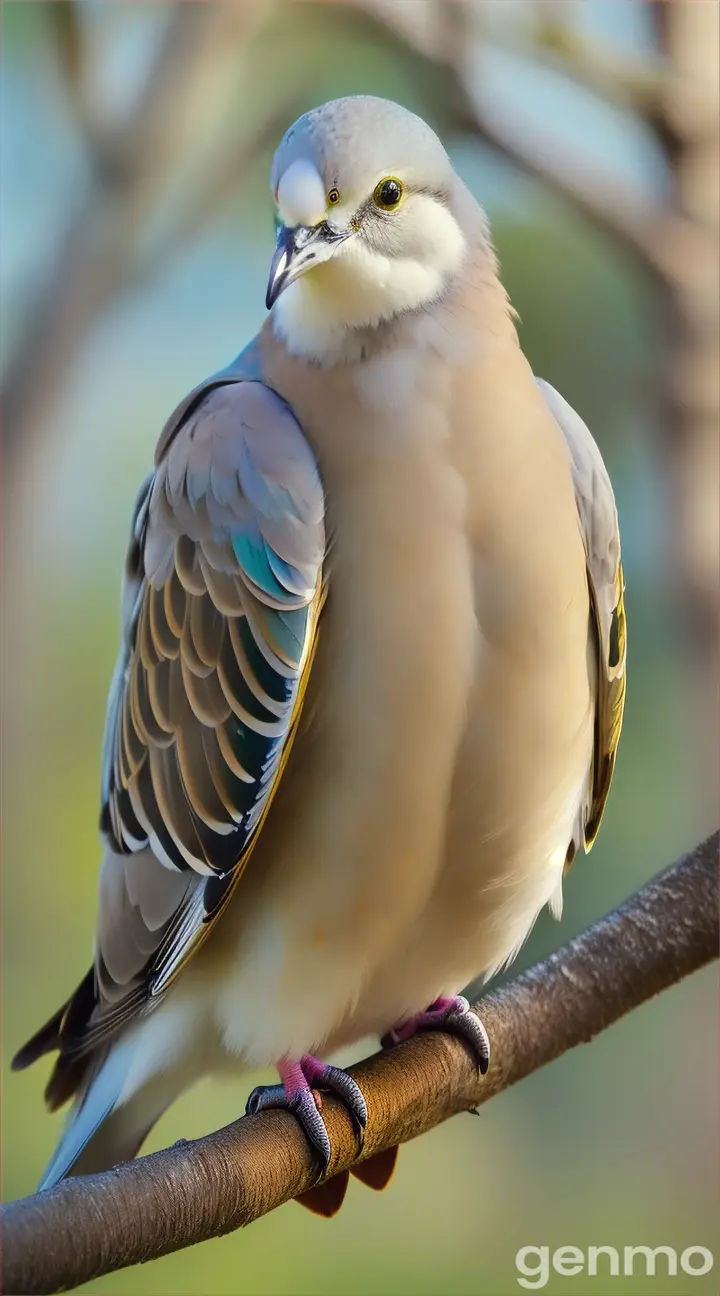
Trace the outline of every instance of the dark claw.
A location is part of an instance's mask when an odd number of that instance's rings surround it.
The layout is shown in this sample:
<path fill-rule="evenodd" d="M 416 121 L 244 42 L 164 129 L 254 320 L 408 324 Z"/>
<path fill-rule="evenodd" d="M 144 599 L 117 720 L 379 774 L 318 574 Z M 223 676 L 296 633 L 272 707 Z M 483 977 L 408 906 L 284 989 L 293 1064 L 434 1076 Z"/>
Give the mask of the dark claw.
<path fill-rule="evenodd" d="M 337 1094 L 341 1099 L 353 1122 L 360 1137 L 360 1145 L 362 1145 L 364 1131 L 367 1124 L 368 1116 L 367 1106 L 361 1089 L 348 1073 L 341 1069 L 328 1064 L 320 1080 L 321 1086 Z"/>
<path fill-rule="evenodd" d="M 246 1114 L 252 1115 L 271 1107 L 285 1108 L 296 1116 L 308 1140 L 317 1153 L 321 1161 L 323 1174 L 327 1171 L 331 1156 L 331 1144 L 324 1121 L 310 1089 L 300 1089 L 288 1096 L 282 1084 L 255 1087 L 246 1103 Z"/>
<path fill-rule="evenodd" d="M 469 1046 L 481 1074 L 486 1074 L 490 1060 L 490 1043 L 485 1027 L 477 1015 L 470 1007 L 468 1000 L 462 996 L 457 996 L 450 1002 L 438 1001 L 427 1010 L 406 1021 L 400 1023 L 381 1037 L 381 1046 L 386 1050 L 422 1031 L 429 1030 L 444 1031 L 462 1038 Z"/>
<path fill-rule="evenodd" d="M 253 1115 L 271 1106 L 287 1107 L 287 1097 L 283 1084 L 274 1084 L 276 1085 L 258 1086 L 252 1091 L 247 1099 L 245 1113 L 247 1115 Z"/>
<path fill-rule="evenodd" d="M 445 1030 L 464 1039 L 471 1048 L 481 1074 L 486 1075 L 490 1061 L 490 1042 L 485 1027 L 475 1012 L 471 1010 L 468 1000 L 462 996 L 458 996 L 455 1003 L 444 1016 L 438 1016 L 436 1029 Z"/>

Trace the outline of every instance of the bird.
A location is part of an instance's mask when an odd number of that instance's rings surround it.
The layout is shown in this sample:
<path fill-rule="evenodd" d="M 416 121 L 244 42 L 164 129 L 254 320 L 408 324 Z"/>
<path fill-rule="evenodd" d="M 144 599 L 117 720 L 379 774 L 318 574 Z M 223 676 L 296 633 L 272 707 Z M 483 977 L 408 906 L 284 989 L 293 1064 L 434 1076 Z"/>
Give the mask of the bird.
<path fill-rule="evenodd" d="M 41 1187 L 131 1159 L 168 1105 L 203 1075 L 276 1066 L 280 1083 L 254 1089 L 246 1110 L 285 1105 L 299 1120 L 317 1159 L 319 1213 L 333 1214 L 348 1184 L 345 1171 L 323 1206 L 321 1180 L 332 1155 L 320 1094 L 333 1091 L 347 1109 L 361 1143 L 369 1112 L 359 1084 L 327 1057 L 373 1034 L 389 1048 L 424 1029 L 461 1035 L 482 1071 L 490 1060 L 488 1034 L 460 991 L 511 962 L 546 904 L 559 917 L 564 877 L 577 852 L 594 844 L 613 774 L 626 694 L 626 623 L 618 519 L 611 482 L 590 430 L 559 394 L 533 373 L 518 340 L 516 316 L 502 285 L 488 222 L 431 126 L 404 107 L 370 95 L 322 103 L 295 121 L 279 144 L 270 175 L 277 230 L 262 328 L 237 359 L 194 389 L 168 418 L 135 506 L 123 581 L 121 646 L 109 693 L 102 763 L 100 829 L 103 847 L 92 967 L 66 1003 L 15 1057 L 16 1069 L 58 1050 L 45 1095 L 50 1110 L 74 1101 Z M 395 1161 L 392 1152 L 357 1170 L 374 1187 L 384 1186 Z"/>

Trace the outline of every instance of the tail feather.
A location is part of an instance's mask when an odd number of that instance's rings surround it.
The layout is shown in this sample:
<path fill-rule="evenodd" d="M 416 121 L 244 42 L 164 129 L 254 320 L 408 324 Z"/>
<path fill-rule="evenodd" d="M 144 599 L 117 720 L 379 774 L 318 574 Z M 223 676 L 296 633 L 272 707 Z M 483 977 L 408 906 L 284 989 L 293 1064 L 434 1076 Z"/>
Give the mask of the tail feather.
<path fill-rule="evenodd" d="M 56 1061 L 44 1091 L 44 1097 L 48 1111 L 53 1112 L 57 1110 L 77 1094 L 84 1091 L 83 1083 L 93 1064 L 92 1055 L 69 1058 L 61 1053 Z"/>
<path fill-rule="evenodd" d="M 11 1066 L 14 1071 L 23 1070 L 31 1065 L 42 1056 L 57 1049 L 60 1053 L 45 1093 L 46 1101 L 50 1110 L 55 1110 L 80 1089 L 89 1065 L 88 1055 L 76 1056 L 70 1061 L 65 1046 L 78 1027 L 84 1027 L 96 1004 L 95 981 L 94 970 L 91 968 L 71 996 L 57 1011 L 26 1043 L 16 1054 L 12 1060 Z"/>
<path fill-rule="evenodd" d="M 102 1124 L 112 1111 L 122 1090 L 129 1064 L 128 1050 L 111 1048 L 94 1060 L 79 1094 L 68 1114 L 59 1142 L 39 1185 L 39 1190 L 51 1188 L 74 1169 L 86 1148 Z"/>
<path fill-rule="evenodd" d="M 87 1075 L 69 1114 L 58 1145 L 41 1181 L 40 1189 L 50 1188 L 66 1176 L 98 1173 L 135 1157 L 149 1133 L 167 1108 L 196 1077 L 194 1070 L 178 1067 L 154 1075 L 125 1101 L 122 1094 L 134 1059 L 136 1040 L 126 1037 L 106 1047 L 100 1056 L 93 1058 Z"/>
<path fill-rule="evenodd" d="M 14 1056 L 11 1063 L 11 1070 L 16 1071 L 22 1070 L 33 1064 L 37 1059 L 59 1047 L 61 1024 L 68 1002 L 55 1013 L 53 1017 L 40 1028 Z"/>

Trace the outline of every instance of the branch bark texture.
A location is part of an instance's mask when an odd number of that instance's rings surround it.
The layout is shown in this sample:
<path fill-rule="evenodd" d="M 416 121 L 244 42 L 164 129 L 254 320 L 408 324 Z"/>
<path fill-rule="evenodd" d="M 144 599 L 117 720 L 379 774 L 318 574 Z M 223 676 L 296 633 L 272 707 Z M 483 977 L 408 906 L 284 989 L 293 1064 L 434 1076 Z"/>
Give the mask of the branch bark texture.
<path fill-rule="evenodd" d="M 361 1159 L 347 1115 L 332 1098 L 322 1100 L 333 1147 L 330 1175 L 382 1150 L 414 1138 L 454 1115 L 477 1106 L 577 1045 L 588 1041 L 623 1015 L 716 957 L 718 945 L 716 871 L 720 834 L 716 834 L 638 891 L 630 900 L 554 954 L 507 985 L 484 996 L 476 1006 L 488 1030 L 493 1051 L 489 1072 L 481 1079 L 462 1043 L 442 1033 L 425 1034 L 351 1068 L 368 1102 L 369 1122 Z M 66 1290 L 111 1271 L 157 1257 L 242 1227 L 313 1186 L 317 1169 L 301 1130 L 289 1113 L 278 1110 L 244 1118 L 205 1138 L 180 1144 L 98 1175 L 70 1179 L 51 1190 L 1 1207 L 4 1290 L 18 1295 Z"/>

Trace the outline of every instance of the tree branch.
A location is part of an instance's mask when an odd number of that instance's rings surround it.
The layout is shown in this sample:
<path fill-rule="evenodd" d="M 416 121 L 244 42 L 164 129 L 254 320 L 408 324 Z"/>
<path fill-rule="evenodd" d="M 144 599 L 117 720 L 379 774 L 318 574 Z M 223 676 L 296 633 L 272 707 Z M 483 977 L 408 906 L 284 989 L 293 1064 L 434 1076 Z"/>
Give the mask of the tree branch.
<path fill-rule="evenodd" d="M 598 228 L 640 259 L 650 273 L 663 287 L 678 280 L 683 262 L 691 258 L 694 262 L 707 240 L 705 235 L 692 221 L 644 196 L 640 190 L 625 183 L 619 176 L 600 170 L 592 158 L 565 147 L 559 156 L 556 142 L 538 132 L 528 136 L 527 131 L 516 126 L 485 97 L 477 94 L 465 117 L 457 122 L 460 127 L 496 151 L 580 212 Z"/>
<path fill-rule="evenodd" d="M 7 474 L 12 478 L 20 452 L 25 456 L 75 355 L 86 339 L 96 318 L 131 279 L 137 251 L 138 230 L 144 228 L 175 172 L 200 105 L 208 101 L 212 87 L 231 76 L 236 53 L 265 13 L 266 0 L 245 0 L 241 5 L 219 1 L 213 5 L 183 4 L 173 8 L 148 75 L 126 115 L 113 124 L 90 110 L 83 89 L 74 89 L 75 113 L 86 127 L 84 140 L 91 162 L 89 183 L 58 243 L 52 266 L 31 302 L 19 342 L 9 362 L 3 385 L 3 442 Z M 79 33 L 65 34 L 60 43 L 60 58 L 77 62 Z M 176 250 L 180 239 L 171 234 Z"/>
<path fill-rule="evenodd" d="M 366 14 L 393 47 L 411 49 L 420 66 L 433 73 L 429 97 L 447 132 L 460 132 L 492 149 L 578 211 L 600 230 L 637 258 L 663 290 L 680 280 L 688 263 L 696 264 L 706 253 L 709 237 L 696 223 L 615 172 L 601 167 L 591 154 L 562 145 L 539 124 L 530 131 L 526 121 L 518 121 L 486 86 L 474 55 L 479 41 L 487 59 L 501 39 L 500 25 L 489 24 L 486 15 L 465 0 L 437 0 L 431 11 L 416 5 L 394 5 L 385 0 L 343 0 L 348 6 Z M 544 55 L 540 43 L 532 52 L 539 59 Z"/>
<path fill-rule="evenodd" d="M 488 1030 L 494 1052 L 487 1076 L 480 1079 L 462 1043 L 442 1033 L 424 1034 L 387 1053 L 378 1054 L 352 1069 L 366 1097 L 370 1115 L 362 1159 L 419 1135 L 453 1115 L 479 1105 L 578 1044 L 586 1042 L 635 1007 L 710 961 L 717 953 L 716 863 L 720 837 L 718 832 L 636 893 L 630 900 L 544 961 L 476 1004 Z M 49 1293 L 68 1289 L 118 1268 L 149 1260 L 243 1226 L 313 1186 L 316 1170 L 309 1147 L 292 1115 L 277 1109 L 241 1119 L 208 1137 L 180 1144 L 102 1174 L 72 1179 L 51 1190 L 5 1206 L 0 1214 L 4 1248 L 4 1290 L 16 1293 Z M 333 1147 L 331 1174 L 351 1166 L 359 1157 L 347 1116 L 331 1097 L 323 1106 Z"/>
<path fill-rule="evenodd" d="M 516 122 L 485 90 L 482 76 L 469 74 L 468 57 L 472 37 L 471 12 L 467 4 L 443 0 L 447 34 L 445 60 L 465 97 L 458 125 L 569 203 L 597 227 L 629 250 L 664 287 L 677 281 L 688 258 L 696 259 L 707 238 L 695 223 L 616 174 L 599 168 L 596 158 L 563 145 L 562 151 L 546 131 L 536 128 L 529 132 L 526 124 Z"/>
<path fill-rule="evenodd" d="M 653 113 L 674 82 L 672 69 L 655 53 L 635 54 L 615 42 L 607 42 L 596 33 L 588 34 L 577 19 L 578 13 L 562 0 L 539 4 L 536 0 L 522 20 L 508 21 L 504 14 L 493 7 L 488 10 L 480 9 L 478 15 L 485 40 L 520 57 L 545 66 L 595 94 L 606 102 L 643 116 Z"/>

